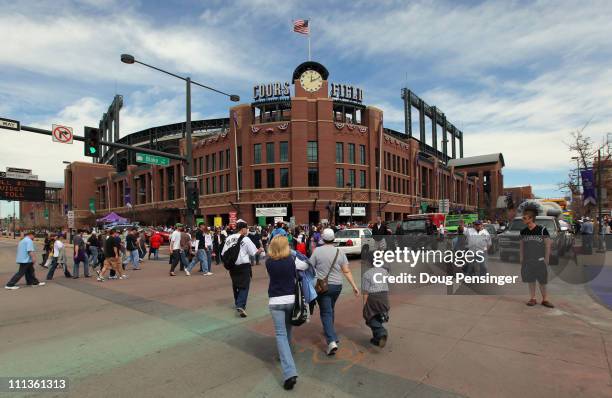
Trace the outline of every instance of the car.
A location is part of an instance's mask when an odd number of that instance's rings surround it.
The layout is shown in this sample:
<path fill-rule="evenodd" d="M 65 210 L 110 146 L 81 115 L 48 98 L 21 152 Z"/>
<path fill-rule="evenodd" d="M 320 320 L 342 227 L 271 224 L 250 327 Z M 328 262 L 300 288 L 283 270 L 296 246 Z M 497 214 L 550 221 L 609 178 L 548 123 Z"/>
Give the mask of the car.
<path fill-rule="evenodd" d="M 368 228 L 348 228 L 346 229 L 340 230 L 335 233 L 334 245 L 340 249 L 346 256 L 357 256 L 361 257 L 376 246 L 374 246 L 374 241 L 371 230 Z"/>
<path fill-rule="evenodd" d="M 511 257 L 515 257 L 518 261 L 520 254 L 520 231 L 526 226 L 520 217 L 516 217 L 510 224 L 506 230 L 499 237 L 499 241 L 500 259 L 505 262 L 510 260 Z M 550 258 L 550 264 L 554 265 L 559 263 L 559 258 L 563 255 L 565 248 L 565 237 L 558 220 L 555 216 L 536 216 L 536 224 L 545 226 L 549 233 L 552 243 Z"/>
<path fill-rule="evenodd" d="M 495 254 L 499 249 L 499 241 L 498 230 L 495 226 L 494 224 L 484 224 L 484 228 L 486 229 L 489 234 L 491 238 L 491 245 L 488 251 L 488 254 Z"/>

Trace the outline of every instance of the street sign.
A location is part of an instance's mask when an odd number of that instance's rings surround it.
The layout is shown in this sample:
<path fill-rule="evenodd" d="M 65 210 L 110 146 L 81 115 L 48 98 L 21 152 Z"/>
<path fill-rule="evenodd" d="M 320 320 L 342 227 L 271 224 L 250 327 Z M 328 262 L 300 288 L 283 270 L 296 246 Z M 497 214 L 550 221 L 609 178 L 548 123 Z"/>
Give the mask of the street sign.
<path fill-rule="evenodd" d="M 0 178 L 0 200 L 28 201 L 37 202 L 45 202 L 45 181 L 5 178 Z"/>
<path fill-rule="evenodd" d="M 149 164 L 163 166 L 168 166 L 170 163 L 170 159 L 166 157 L 147 154 L 141 153 L 136 153 L 136 162 Z"/>
<path fill-rule="evenodd" d="M 8 129 L 10 130 L 19 131 L 20 129 L 20 122 L 18 121 L 4 118 L 0 118 L 0 128 Z"/>
<path fill-rule="evenodd" d="M 198 180 L 198 178 L 197 177 L 189 176 L 184 176 L 184 181 L 187 182 L 197 182 Z"/>
<path fill-rule="evenodd" d="M 73 144 L 73 130 L 71 127 L 52 124 L 52 136 L 53 142 L 58 142 L 68 144 Z"/>
<path fill-rule="evenodd" d="M 92 214 L 95 214 L 96 211 L 95 206 L 95 200 L 94 198 L 90 198 L 89 201 L 89 209 Z"/>
<path fill-rule="evenodd" d="M 75 228 L 75 222 L 74 211 L 68 211 L 67 214 L 68 227 L 71 228 Z"/>

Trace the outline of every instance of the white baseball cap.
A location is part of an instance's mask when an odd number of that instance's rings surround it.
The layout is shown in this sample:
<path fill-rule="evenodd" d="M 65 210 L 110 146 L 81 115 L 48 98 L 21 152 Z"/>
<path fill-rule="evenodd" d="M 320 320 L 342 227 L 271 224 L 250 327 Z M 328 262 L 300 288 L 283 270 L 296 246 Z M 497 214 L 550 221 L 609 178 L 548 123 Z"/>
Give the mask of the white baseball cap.
<path fill-rule="evenodd" d="M 334 233 L 333 229 L 329 228 L 325 228 L 327 229 L 324 229 L 321 236 L 323 240 L 327 242 L 331 242 L 334 241 L 335 237 L 335 233 Z"/>

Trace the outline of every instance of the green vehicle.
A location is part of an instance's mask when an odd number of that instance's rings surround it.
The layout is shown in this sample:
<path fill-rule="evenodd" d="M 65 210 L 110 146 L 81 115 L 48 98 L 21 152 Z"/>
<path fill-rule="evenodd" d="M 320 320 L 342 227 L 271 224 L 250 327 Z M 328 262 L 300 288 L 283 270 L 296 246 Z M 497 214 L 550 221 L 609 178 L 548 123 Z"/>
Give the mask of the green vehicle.
<path fill-rule="evenodd" d="M 462 219 L 465 226 L 466 225 L 471 224 L 477 220 L 478 220 L 478 214 L 458 214 L 452 215 L 448 214 L 450 215 L 446 215 L 445 222 L 445 230 L 449 233 L 456 233 L 459 225 Z"/>

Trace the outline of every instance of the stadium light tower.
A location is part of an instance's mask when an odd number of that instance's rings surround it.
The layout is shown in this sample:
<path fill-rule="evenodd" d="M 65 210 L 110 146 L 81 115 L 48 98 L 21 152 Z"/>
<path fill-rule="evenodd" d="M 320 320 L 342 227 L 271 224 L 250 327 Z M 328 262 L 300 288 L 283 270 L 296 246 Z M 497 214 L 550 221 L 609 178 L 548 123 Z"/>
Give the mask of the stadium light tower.
<path fill-rule="evenodd" d="M 185 174 L 191 178 L 193 172 L 192 149 L 192 137 L 191 114 L 191 84 L 228 96 L 231 101 L 236 102 L 240 101 L 239 95 L 230 94 L 196 82 L 189 77 L 183 77 L 140 61 L 136 60 L 134 56 L 129 54 L 121 54 L 121 62 L 128 64 L 132 64 L 136 63 L 150 68 L 182 80 L 186 82 L 186 126 L 184 136 L 186 139 L 186 155 Z M 189 205 L 190 201 L 186 200 L 187 205 L 186 224 L 193 226 L 195 222 L 195 210 Z M 193 182 L 185 180 L 185 193 L 187 199 L 187 193 L 192 191 Z"/>

